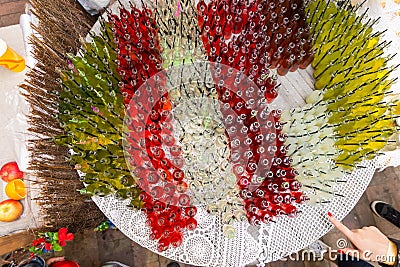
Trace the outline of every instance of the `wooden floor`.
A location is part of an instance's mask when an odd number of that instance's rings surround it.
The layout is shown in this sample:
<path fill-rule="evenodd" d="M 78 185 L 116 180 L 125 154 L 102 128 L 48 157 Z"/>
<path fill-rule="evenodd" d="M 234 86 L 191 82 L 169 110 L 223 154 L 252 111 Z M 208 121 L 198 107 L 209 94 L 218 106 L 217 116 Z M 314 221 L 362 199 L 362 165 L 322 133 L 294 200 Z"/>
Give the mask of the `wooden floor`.
<path fill-rule="evenodd" d="M 163 267 L 168 265 L 171 261 L 171 260 L 160 256 L 136 244 L 126 237 L 119 230 L 107 230 L 107 231 L 100 233 L 92 231 L 88 231 L 76 235 L 76 240 L 67 245 L 64 255 L 69 259 L 73 259 L 79 263 L 81 267 L 96 267 L 110 260 L 119 261 L 132 267 L 140 266 L 155 267 Z M 179 264 L 183 267 L 190 267 L 190 265 Z"/>
<path fill-rule="evenodd" d="M 11 25 L 18 24 L 20 15 L 24 12 L 26 0 L 0 0 L 0 27 L 3 27 Z"/>
<path fill-rule="evenodd" d="M 76 234 L 76 239 L 64 249 L 63 253 L 70 259 L 76 260 L 83 267 L 96 267 L 109 260 L 117 260 L 133 267 L 164 267 L 171 261 L 165 258 L 159 256 L 141 247 L 133 242 L 118 231 L 113 230 L 109 230 L 103 233 L 98 233 L 91 231 Z M 390 223 L 373 215 L 369 208 L 369 203 L 374 200 L 382 200 L 392 204 L 395 207 L 400 210 L 400 195 L 399 190 L 400 178 L 400 168 L 389 168 L 381 172 L 377 172 L 369 186 L 359 202 L 343 221 L 349 228 L 360 228 L 364 226 L 375 225 L 384 233 L 389 236 L 400 239 L 400 231 Z M 18 23 L 20 14 L 23 12 L 25 0 L 0 0 L 0 27 L 2 27 Z M 268 267 L 279 267 L 283 266 L 300 267 L 322 267 L 335 266 L 334 264 L 326 262 L 278 262 L 267 264 Z M 343 236 L 337 230 L 333 230 L 321 239 L 335 249 L 336 241 Z"/>

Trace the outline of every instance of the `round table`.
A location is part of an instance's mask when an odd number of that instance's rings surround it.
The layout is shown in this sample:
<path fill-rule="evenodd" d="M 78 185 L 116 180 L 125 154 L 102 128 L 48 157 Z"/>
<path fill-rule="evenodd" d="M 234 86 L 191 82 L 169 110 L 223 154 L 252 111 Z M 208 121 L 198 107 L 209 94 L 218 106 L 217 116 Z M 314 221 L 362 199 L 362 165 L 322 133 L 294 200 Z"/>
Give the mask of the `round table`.
<path fill-rule="evenodd" d="M 196 217 L 199 226 L 193 231 L 185 231 L 183 243 L 179 248 L 170 248 L 163 252 L 157 252 L 157 241 L 149 239 L 150 229 L 145 223 L 146 215 L 140 211 L 136 211 L 128 207 L 129 201 L 122 201 L 112 196 L 92 198 L 105 215 L 128 237 L 142 246 L 165 257 L 177 261 L 199 266 L 243 266 L 247 264 L 259 262 L 261 267 L 266 263 L 280 259 L 304 248 L 327 233 L 332 227 L 328 220 L 327 211 L 331 212 L 340 220 L 344 218 L 356 204 L 368 185 L 377 167 L 382 167 L 382 163 L 378 164 L 379 158 L 371 161 L 365 161 L 361 163 L 363 167 L 355 170 L 345 177 L 348 182 L 337 185 L 337 193 L 343 196 L 334 197 L 330 203 L 315 205 L 298 205 L 299 214 L 296 218 L 282 217 L 277 219 L 275 223 L 263 224 L 259 227 L 252 226 L 247 222 L 235 223 L 236 235 L 231 239 L 225 238 L 222 232 L 222 224 L 219 217 L 208 214 L 205 209 L 199 207 Z M 273 103 L 274 107 L 286 109 L 305 105 L 304 99 L 312 90 L 314 82 L 312 75 L 312 67 L 305 70 L 300 70 L 278 78 L 281 85 L 278 98 Z M 94 26 L 93 31 L 98 32 L 99 27 L 98 23 Z M 115 3 L 111 8 L 116 12 L 118 7 Z"/>

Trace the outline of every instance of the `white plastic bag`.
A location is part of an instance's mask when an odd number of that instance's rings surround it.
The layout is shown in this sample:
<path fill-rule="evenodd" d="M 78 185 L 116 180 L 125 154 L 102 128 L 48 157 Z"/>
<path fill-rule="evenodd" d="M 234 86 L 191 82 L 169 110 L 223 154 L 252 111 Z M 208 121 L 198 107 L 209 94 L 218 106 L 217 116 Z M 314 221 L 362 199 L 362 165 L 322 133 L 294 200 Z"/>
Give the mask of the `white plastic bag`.
<path fill-rule="evenodd" d="M 93 15 L 97 14 L 102 10 L 109 4 L 110 0 L 78 0 L 78 1 L 89 14 Z"/>

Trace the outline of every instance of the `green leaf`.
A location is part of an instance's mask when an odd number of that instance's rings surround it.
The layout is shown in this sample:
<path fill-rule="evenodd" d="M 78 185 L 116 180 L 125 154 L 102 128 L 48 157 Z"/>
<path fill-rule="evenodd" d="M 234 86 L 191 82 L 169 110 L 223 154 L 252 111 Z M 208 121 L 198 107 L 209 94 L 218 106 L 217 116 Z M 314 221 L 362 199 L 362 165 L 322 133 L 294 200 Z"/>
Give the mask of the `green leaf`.
<path fill-rule="evenodd" d="M 53 250 L 58 252 L 61 251 L 62 251 L 62 247 L 57 243 L 53 244 Z"/>

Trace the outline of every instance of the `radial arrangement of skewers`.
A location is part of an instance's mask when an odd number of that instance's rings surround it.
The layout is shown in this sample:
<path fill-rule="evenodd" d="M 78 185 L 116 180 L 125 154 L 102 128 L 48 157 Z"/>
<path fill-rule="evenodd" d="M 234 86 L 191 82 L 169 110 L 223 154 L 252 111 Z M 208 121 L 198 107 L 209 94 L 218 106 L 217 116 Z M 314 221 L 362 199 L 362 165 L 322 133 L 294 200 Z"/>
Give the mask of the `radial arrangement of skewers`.
<path fill-rule="evenodd" d="M 58 140 L 72 149 L 71 158 L 87 186 L 83 193 L 102 196 L 111 194 L 130 200 L 131 206 L 145 212 L 151 232 L 150 238 L 156 240 L 160 251 L 181 245 L 185 231 L 196 229 L 196 209 L 204 208 L 213 215 L 220 216 L 225 236 L 231 237 L 235 235 L 234 221 L 247 221 L 253 225 L 274 222 L 280 216 L 297 216 L 297 205 L 311 198 L 315 203 L 341 196 L 332 188 L 362 160 L 373 158 L 394 132 L 392 106 L 382 100 L 393 82 L 388 77 L 392 69 L 383 54 L 386 43 L 379 41 L 379 34 L 372 31 L 373 21 L 364 22 L 363 16 L 357 17 L 349 4 L 340 6 L 320 0 L 307 2 L 259 0 L 247 1 L 205 1 L 163 0 L 148 4 L 120 6 L 119 14 L 108 13 L 108 22 L 101 20 L 101 33 L 93 34 L 77 56 L 69 55 L 71 70 L 61 73 L 61 83 L 64 89 L 60 94 L 60 122 L 68 134 Z M 271 110 L 268 106 L 278 95 L 276 77 L 309 65 L 314 68 L 315 90 L 307 99 L 307 106 L 290 110 Z M 306 197 L 302 187 L 314 191 Z"/>
<path fill-rule="evenodd" d="M 293 166 L 299 173 L 298 180 L 306 187 L 315 191 L 311 196 L 312 200 L 318 202 L 332 198 L 336 193 L 334 189 L 335 183 L 345 182 L 343 178 L 345 174 L 351 172 L 364 159 L 373 159 L 387 143 L 389 138 L 396 131 L 394 109 L 393 103 L 385 101 L 385 95 L 390 94 L 390 87 L 396 81 L 389 79 L 389 75 L 396 67 L 389 65 L 390 57 L 384 57 L 384 48 L 391 44 L 386 41 L 381 41 L 381 32 L 373 32 L 372 27 L 378 20 L 365 19 L 365 13 L 360 16 L 355 14 L 357 8 L 352 6 L 348 3 L 339 8 L 333 3 L 327 3 L 323 1 L 310 1 L 307 6 L 308 19 L 315 52 L 312 65 L 314 69 L 315 91 L 305 99 L 309 103 L 304 107 L 285 111 L 282 117 L 282 122 L 286 123 L 283 130 L 288 135 L 287 144 L 290 145 L 289 154 L 293 161 Z"/>

